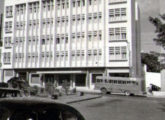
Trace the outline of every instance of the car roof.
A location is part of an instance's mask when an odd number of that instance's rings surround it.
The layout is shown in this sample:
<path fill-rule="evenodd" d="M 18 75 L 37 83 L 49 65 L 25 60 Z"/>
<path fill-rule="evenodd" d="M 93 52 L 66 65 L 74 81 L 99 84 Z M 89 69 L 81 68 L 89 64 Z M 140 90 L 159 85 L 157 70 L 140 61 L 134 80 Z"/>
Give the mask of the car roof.
<path fill-rule="evenodd" d="M 72 112 L 77 114 L 82 120 L 84 120 L 84 118 L 79 111 L 78 111 L 74 108 L 73 107 L 61 102 L 57 102 L 54 100 L 46 98 L 32 97 L 16 97 L 14 98 L 4 98 L 0 99 L 0 108 L 2 108 L 6 109 L 10 111 L 21 110 L 38 110 L 51 109 L 55 110 L 53 109 L 65 110 L 63 111 L 68 110 Z"/>
<path fill-rule="evenodd" d="M 12 106 L 15 107 L 24 106 L 29 107 L 34 106 L 38 107 L 37 106 L 47 105 L 60 106 L 69 106 L 63 103 L 57 102 L 54 100 L 46 98 L 30 97 L 14 97 L 16 98 L 10 97 L 12 98 L 4 98 L 0 99 L 0 105 L 3 106 L 8 107 Z"/>

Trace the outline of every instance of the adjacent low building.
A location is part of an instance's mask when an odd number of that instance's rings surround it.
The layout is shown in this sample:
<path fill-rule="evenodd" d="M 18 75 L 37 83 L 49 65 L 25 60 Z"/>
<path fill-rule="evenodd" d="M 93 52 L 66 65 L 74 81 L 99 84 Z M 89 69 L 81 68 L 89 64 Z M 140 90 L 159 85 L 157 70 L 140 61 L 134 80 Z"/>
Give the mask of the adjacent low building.
<path fill-rule="evenodd" d="M 140 47 L 140 30 L 139 11 L 138 6 L 135 0 L 5 0 L 4 11 L 4 19 L 3 54 L 2 62 L 4 81 L 5 81 L 14 76 L 19 76 L 29 81 L 30 85 L 35 85 L 44 86 L 49 83 L 61 85 L 63 80 L 66 80 L 70 82 L 72 87 L 84 88 L 89 89 L 94 87 L 96 76 L 104 75 L 115 76 L 127 76 L 137 77 L 141 76 Z"/>

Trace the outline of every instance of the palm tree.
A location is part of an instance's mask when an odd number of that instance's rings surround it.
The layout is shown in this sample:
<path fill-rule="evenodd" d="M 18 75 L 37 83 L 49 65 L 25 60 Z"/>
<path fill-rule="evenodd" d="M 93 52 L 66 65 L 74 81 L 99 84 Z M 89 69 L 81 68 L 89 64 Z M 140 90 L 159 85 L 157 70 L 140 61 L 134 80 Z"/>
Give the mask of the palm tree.
<path fill-rule="evenodd" d="M 165 13 L 164 15 L 160 15 L 160 17 L 154 17 L 156 18 L 150 17 L 149 16 L 149 20 L 156 28 L 155 33 L 158 35 L 156 36 L 158 37 L 154 38 L 154 40 L 156 43 L 164 48 L 165 48 Z"/>

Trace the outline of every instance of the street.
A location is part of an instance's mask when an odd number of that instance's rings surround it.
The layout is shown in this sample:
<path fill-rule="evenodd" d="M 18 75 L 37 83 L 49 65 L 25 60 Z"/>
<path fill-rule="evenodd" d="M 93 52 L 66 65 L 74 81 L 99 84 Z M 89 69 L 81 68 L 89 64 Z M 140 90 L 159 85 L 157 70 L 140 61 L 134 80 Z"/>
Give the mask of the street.
<path fill-rule="evenodd" d="M 76 103 L 70 104 L 73 106 L 81 112 L 82 114 L 86 119 L 87 120 L 163 120 L 165 117 L 165 98 L 154 98 L 134 97 L 121 96 L 111 95 L 106 95 L 108 96 L 103 96 L 102 98 Z"/>

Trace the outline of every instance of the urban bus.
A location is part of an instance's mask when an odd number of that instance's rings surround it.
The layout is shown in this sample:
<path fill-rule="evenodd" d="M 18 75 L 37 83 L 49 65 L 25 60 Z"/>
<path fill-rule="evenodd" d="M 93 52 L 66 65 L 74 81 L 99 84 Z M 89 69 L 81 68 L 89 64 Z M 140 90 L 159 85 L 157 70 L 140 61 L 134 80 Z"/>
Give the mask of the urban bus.
<path fill-rule="evenodd" d="M 122 77 L 118 77 L 104 76 L 97 76 L 96 78 L 95 89 L 100 90 L 103 94 L 110 93 L 110 94 L 113 93 L 122 93 L 126 95 L 140 95 L 142 94 L 141 87 L 141 79 L 139 78 Z"/>

